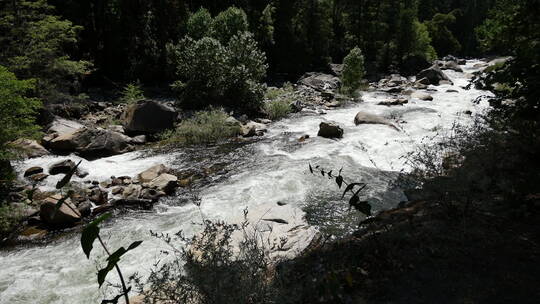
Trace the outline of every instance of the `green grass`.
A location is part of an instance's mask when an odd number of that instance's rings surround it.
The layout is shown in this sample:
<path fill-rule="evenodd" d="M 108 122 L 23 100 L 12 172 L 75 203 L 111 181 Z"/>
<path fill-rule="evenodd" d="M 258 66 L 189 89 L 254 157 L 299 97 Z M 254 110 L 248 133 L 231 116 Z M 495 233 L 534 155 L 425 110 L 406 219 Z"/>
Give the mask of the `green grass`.
<path fill-rule="evenodd" d="M 292 95 L 294 91 L 292 84 L 287 83 L 281 88 L 268 88 L 265 94 L 265 98 L 266 102 L 264 106 L 264 111 L 269 119 L 276 120 L 286 117 L 292 110 L 290 105 L 293 103 Z"/>
<path fill-rule="evenodd" d="M 198 112 L 192 117 L 181 122 L 175 130 L 170 131 L 163 133 L 161 137 L 164 143 L 202 144 L 216 142 L 220 140 L 236 136 L 240 133 L 241 129 L 239 125 L 227 122 L 228 115 L 222 110 L 211 109 L 211 110 Z"/>

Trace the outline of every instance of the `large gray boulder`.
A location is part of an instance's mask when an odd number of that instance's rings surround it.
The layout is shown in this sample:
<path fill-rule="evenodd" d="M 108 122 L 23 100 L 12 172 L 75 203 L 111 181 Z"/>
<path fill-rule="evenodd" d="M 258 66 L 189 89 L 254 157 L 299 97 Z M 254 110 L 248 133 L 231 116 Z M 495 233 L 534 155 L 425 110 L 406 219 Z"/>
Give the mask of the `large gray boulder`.
<path fill-rule="evenodd" d="M 79 129 L 83 128 L 84 126 L 78 122 L 56 117 L 49 127 L 47 133 L 54 133 L 59 136 L 66 134 L 72 133 Z"/>
<path fill-rule="evenodd" d="M 334 91 L 340 88 L 341 82 L 339 78 L 335 76 L 329 74 L 317 73 L 307 73 L 299 80 L 299 84 L 301 84 L 312 88 L 318 91 L 323 92 L 330 91 Z"/>
<path fill-rule="evenodd" d="M 321 122 L 319 126 L 318 136 L 324 137 L 327 138 L 342 138 L 344 132 L 342 128 L 335 124 L 323 122 Z"/>
<path fill-rule="evenodd" d="M 144 186 L 161 191 L 167 194 L 171 194 L 174 190 L 174 189 L 178 187 L 178 178 L 175 176 L 170 174 L 164 173 L 154 179 L 147 184 L 144 185 Z"/>
<path fill-rule="evenodd" d="M 130 134 L 155 134 L 174 127 L 178 114 L 174 108 L 162 103 L 150 100 L 144 100 L 132 105 L 128 107 L 123 117 L 123 124 L 126 132 Z"/>
<path fill-rule="evenodd" d="M 428 83 L 432 85 L 439 85 L 439 82 L 443 80 L 450 81 L 451 81 L 449 77 L 437 66 L 439 65 L 434 65 L 429 68 L 421 71 L 421 72 L 417 74 L 416 79 L 421 79 L 425 78 L 427 82 Z M 424 84 L 426 84 L 425 81 Z"/>
<path fill-rule="evenodd" d="M 400 131 L 399 130 L 392 122 L 382 117 L 372 114 L 364 112 L 358 112 L 354 119 L 354 121 L 356 125 L 365 124 L 380 124 L 389 126 L 396 130 Z"/>
<path fill-rule="evenodd" d="M 120 133 L 99 128 L 88 128 L 84 127 L 75 131 L 75 132 L 64 134 L 53 139 L 49 144 L 50 149 L 60 152 L 77 152 L 82 155 L 88 157 L 99 157 L 115 155 L 124 153 L 134 150 L 130 143 L 132 139 Z"/>

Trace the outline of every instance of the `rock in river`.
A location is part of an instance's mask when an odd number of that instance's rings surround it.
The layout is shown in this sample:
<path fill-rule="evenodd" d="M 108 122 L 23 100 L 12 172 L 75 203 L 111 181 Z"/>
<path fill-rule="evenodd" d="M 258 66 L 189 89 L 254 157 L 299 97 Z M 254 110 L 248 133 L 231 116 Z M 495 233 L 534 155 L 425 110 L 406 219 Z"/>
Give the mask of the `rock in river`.
<path fill-rule="evenodd" d="M 335 124 L 323 122 L 321 122 L 319 128 L 318 136 L 324 137 L 327 138 L 342 138 L 344 132 L 342 128 Z"/>
<path fill-rule="evenodd" d="M 389 126 L 399 131 L 399 129 L 390 121 L 382 117 L 372 114 L 364 112 L 358 112 L 356 116 L 355 117 L 354 121 L 356 125 L 365 124 L 380 124 Z"/>

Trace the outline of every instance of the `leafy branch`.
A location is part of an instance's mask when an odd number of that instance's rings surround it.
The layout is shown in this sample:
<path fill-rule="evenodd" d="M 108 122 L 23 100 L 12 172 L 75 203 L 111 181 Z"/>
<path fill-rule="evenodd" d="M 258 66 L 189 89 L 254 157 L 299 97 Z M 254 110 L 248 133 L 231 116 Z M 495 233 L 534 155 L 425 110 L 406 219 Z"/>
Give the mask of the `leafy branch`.
<path fill-rule="evenodd" d="M 345 181 L 342 175 L 341 176 L 343 168 L 338 171 L 338 175 L 334 175 L 332 170 L 326 171 L 318 165 L 314 167 L 310 164 L 308 164 L 311 175 L 312 174 L 320 173 L 324 177 L 335 180 L 340 190 L 344 185 L 346 186 L 341 198 L 344 199 L 348 191 L 352 194 L 349 200 L 349 207 L 355 208 L 358 211 L 368 216 L 372 215 L 371 214 L 371 205 L 366 201 L 361 201 L 359 195 L 360 192 L 366 188 L 367 184 L 363 183 L 349 183 Z"/>

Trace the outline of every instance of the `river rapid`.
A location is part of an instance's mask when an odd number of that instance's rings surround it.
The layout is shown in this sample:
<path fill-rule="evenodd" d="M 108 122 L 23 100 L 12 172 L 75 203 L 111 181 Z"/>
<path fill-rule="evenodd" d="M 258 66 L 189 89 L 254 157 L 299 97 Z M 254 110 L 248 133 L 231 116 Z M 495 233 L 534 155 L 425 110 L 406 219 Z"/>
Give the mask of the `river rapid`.
<path fill-rule="evenodd" d="M 377 91 L 365 92 L 362 97 L 364 102 L 329 111 L 324 115 L 309 115 L 300 113 L 269 125 L 267 134 L 261 139 L 232 149 L 203 148 L 199 151 L 182 150 L 163 153 L 134 152 L 92 161 L 84 160 L 81 166 L 91 173 L 86 179 L 103 181 L 111 176 L 133 176 L 153 165 L 162 163 L 177 170 L 184 170 L 200 165 L 200 161 L 212 164 L 223 164 L 224 171 L 197 189 L 202 204 L 201 211 L 205 217 L 237 222 L 242 218 L 244 208 L 259 210 L 275 208 L 278 201 L 289 205 L 314 228 L 341 236 L 353 228 L 359 216 L 348 210 L 346 201 L 340 200 L 341 193 L 331 181 L 323 177 L 309 174 L 308 163 L 337 171 L 342 167 L 345 180 L 368 183 L 368 187 L 363 195 L 372 204 L 375 211 L 391 208 L 406 199 L 400 189 L 395 188 L 391 182 L 400 170 L 407 170 L 404 156 L 421 143 L 438 140 L 437 135 L 450 130 L 455 122 L 464 125 L 472 124 L 475 114 L 484 112 L 488 107 L 487 101 L 473 102 L 481 95 L 492 95 L 486 91 L 462 89 L 469 83 L 469 74 L 480 69 L 473 66 L 482 61 L 470 60 L 463 67 L 464 73 L 447 70 L 443 71 L 453 80 L 454 85 L 430 86 L 433 102 L 409 98 L 409 103 L 403 106 L 381 106 L 376 103 L 390 99 L 388 94 Z M 87 260 L 80 247 L 79 234 L 72 233 L 42 245 L 23 246 L 0 251 L 0 304 L 40 303 L 45 304 L 61 303 L 80 304 L 101 302 L 102 292 L 97 287 L 95 258 L 103 260 L 103 253 L 99 249 L 92 253 L 91 259 Z M 167 248 L 166 244 L 150 235 L 149 231 L 172 233 L 182 230 L 187 234 L 196 233 L 201 217 L 200 209 L 186 202 L 186 192 L 180 191 L 176 196 L 163 199 L 150 211 L 126 211 L 105 224 L 102 230 L 108 244 L 115 248 L 128 245 L 135 240 L 144 240 L 142 245 L 122 258 L 120 265 L 126 274 L 137 272 L 144 276 L 160 256 L 160 251 Z M 384 125 L 355 125 L 353 119 L 359 110 L 395 119 L 402 132 Z M 344 129 L 344 139 L 336 140 L 317 137 L 318 127 L 321 121 L 337 123 Z M 66 157 L 48 156 L 25 161 L 17 166 L 22 169 L 35 165 L 45 166 Z M 297 139 L 306 134 L 311 137 L 301 143 Z M 109 280 L 115 282 L 117 278 L 111 273 Z M 52 178 L 48 185 L 55 184 Z M 473 116 L 464 113 L 471 111 Z"/>

